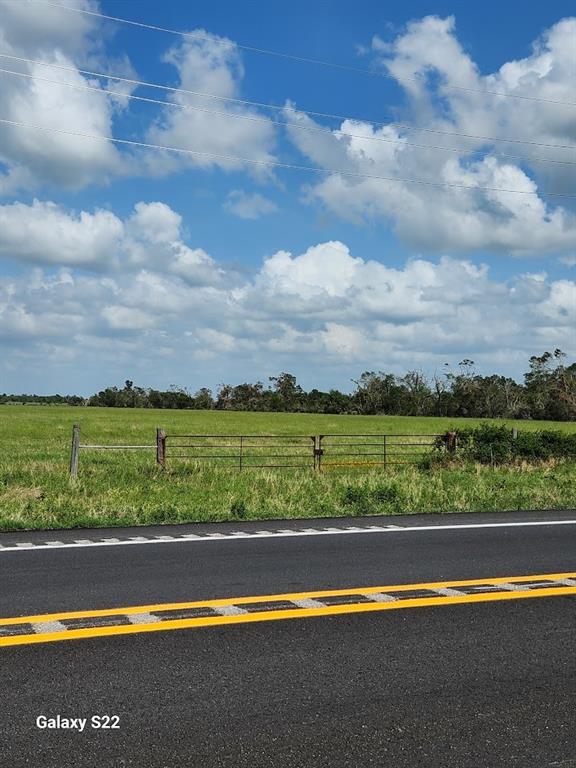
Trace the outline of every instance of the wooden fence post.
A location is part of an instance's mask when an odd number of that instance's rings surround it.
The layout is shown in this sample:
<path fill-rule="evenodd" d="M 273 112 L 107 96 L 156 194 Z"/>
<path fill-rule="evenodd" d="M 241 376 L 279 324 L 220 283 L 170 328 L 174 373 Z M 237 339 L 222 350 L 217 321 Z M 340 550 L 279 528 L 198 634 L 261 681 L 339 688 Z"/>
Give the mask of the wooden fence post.
<path fill-rule="evenodd" d="M 76 480 L 78 473 L 78 469 L 80 446 L 80 427 L 78 424 L 74 424 L 72 430 L 71 452 L 69 473 L 71 479 Z"/>
<path fill-rule="evenodd" d="M 456 452 L 457 442 L 457 434 L 453 431 L 445 432 L 444 439 L 447 452 L 452 454 Z"/>
<path fill-rule="evenodd" d="M 165 430 L 161 428 L 157 428 L 156 433 L 156 461 L 164 470 L 166 461 L 166 434 Z"/>

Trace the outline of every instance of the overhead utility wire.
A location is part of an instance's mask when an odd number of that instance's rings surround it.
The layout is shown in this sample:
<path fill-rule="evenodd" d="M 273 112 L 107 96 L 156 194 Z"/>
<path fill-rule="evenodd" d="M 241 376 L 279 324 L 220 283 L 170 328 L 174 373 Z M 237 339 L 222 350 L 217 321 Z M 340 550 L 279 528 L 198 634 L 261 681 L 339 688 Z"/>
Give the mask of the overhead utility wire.
<path fill-rule="evenodd" d="M 258 166 L 267 166 L 318 173 L 333 174 L 358 178 L 413 184 L 435 187 L 443 187 L 464 189 L 472 191 L 488 191 L 519 194 L 534 194 L 534 190 L 523 190 L 509 189 L 485 186 L 478 186 L 447 182 L 435 182 L 419 179 L 411 179 L 364 173 L 335 168 L 324 168 L 284 163 L 279 161 L 261 160 L 222 154 L 156 144 L 67 130 L 10 120 L 5 118 L 0 118 L 0 123 L 17 127 L 29 128 L 57 134 L 80 137 L 125 145 L 178 153 L 201 157 L 206 157 L 228 161 L 245 163 Z M 546 196 L 576 199 L 576 194 L 548 192 L 541 189 L 540 194 Z"/>
<path fill-rule="evenodd" d="M 435 150 L 461 154 L 475 150 L 468 148 L 458 148 L 416 143 L 400 139 L 391 139 L 379 136 L 368 136 L 346 132 L 339 129 L 334 130 L 317 126 L 311 126 L 240 113 L 219 111 L 197 106 L 183 104 L 133 95 L 98 87 L 75 84 L 58 81 L 31 74 L 0 68 L 0 73 L 23 77 L 69 88 L 122 98 L 189 111 L 199 112 L 226 118 L 240 119 L 269 125 L 269 124 L 317 133 L 326 134 L 333 137 L 336 135 L 368 141 L 376 141 L 394 145 L 414 147 L 429 150 Z M 566 165 L 576 165 L 576 161 L 562 160 L 534 157 L 504 153 L 496 150 L 495 156 L 522 161 L 548 163 Z"/>
<path fill-rule="evenodd" d="M 401 82 L 405 80 L 413 82 L 421 83 L 420 79 L 416 77 L 395 78 L 387 73 L 338 63 L 245 45 L 217 38 L 211 35 L 199 32 L 191 33 L 104 14 L 95 11 L 67 6 L 47 0 L 28 0 L 34 2 L 60 9 L 146 29 L 194 39 L 202 38 L 222 45 L 247 51 L 332 68 L 386 78 Z M 508 93 L 448 84 L 444 83 L 443 87 L 461 91 L 470 92 L 501 97 L 548 103 L 567 106 L 576 107 L 576 103 Z"/>
<path fill-rule="evenodd" d="M 202 92 L 161 84 L 123 77 L 118 75 L 102 73 L 53 63 L 16 56 L 0 52 L 0 58 L 27 63 L 100 78 L 122 82 L 133 85 L 217 100 L 242 105 L 284 112 L 287 107 Z M 367 122 L 377 126 L 390 126 L 406 130 L 413 130 L 440 135 L 485 141 L 511 143 L 557 149 L 575 149 L 575 145 L 553 144 L 523 139 L 504 138 L 435 129 L 395 122 L 377 121 L 372 119 L 300 109 L 298 111 L 309 116 L 340 120 L 350 120 L 356 122 Z"/>

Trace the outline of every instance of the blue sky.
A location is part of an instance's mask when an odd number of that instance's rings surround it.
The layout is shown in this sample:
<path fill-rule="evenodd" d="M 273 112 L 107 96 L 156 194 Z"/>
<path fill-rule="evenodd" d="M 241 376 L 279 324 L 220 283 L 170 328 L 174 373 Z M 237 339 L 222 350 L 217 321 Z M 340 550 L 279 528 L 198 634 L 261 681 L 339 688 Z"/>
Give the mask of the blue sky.
<path fill-rule="evenodd" d="M 366 369 L 400 372 L 416 368 L 431 374 L 468 356 L 481 372 L 497 371 L 520 378 L 529 356 L 557 346 L 576 354 L 576 224 L 574 198 L 546 196 L 546 190 L 575 194 L 576 130 L 574 86 L 576 67 L 576 21 L 567 2 L 539 4 L 501 3 L 293 2 L 284 15 L 267 3 L 62 0 L 60 4 L 191 33 L 186 37 L 130 26 L 36 2 L 0 0 L 0 54 L 0 66 L 32 77 L 0 74 L 0 118 L 47 127 L 0 126 L 0 391 L 92 391 L 130 378 L 143 385 L 201 387 L 266 377 L 287 369 L 308 386 L 350 388 L 350 380 Z M 204 152 L 202 158 L 72 136 L 68 132 L 107 136 Z M 250 51 L 237 46 L 256 47 L 368 70 L 364 74 Z M 322 168 L 321 174 L 274 167 L 276 163 Z M 168 85 L 177 90 L 151 89 L 126 80 Z M 157 99 L 173 105 L 142 103 L 128 96 Z M 374 175 L 426 183 L 383 181 Z M 320 117 L 309 112 L 341 115 L 339 119 Z M 253 159 L 253 165 L 221 157 Z"/>

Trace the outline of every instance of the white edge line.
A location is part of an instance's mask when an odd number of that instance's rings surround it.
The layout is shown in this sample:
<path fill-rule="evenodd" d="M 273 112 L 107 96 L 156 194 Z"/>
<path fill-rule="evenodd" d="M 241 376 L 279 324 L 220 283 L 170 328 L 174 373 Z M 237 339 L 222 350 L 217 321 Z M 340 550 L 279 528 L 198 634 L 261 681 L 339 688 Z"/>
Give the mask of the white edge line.
<path fill-rule="evenodd" d="M 143 545 L 152 544 L 172 544 L 231 541 L 249 539 L 278 538 L 302 536 L 350 535 L 367 534 L 377 535 L 413 532 L 472 529 L 527 527 L 565 525 L 576 525 L 576 519 L 571 520 L 533 521 L 502 523 L 487 523 L 417 526 L 412 526 L 383 528 L 379 530 L 368 528 L 350 530 L 344 528 L 336 530 L 296 530 L 281 533 L 275 532 L 247 532 L 242 538 L 238 535 L 225 535 L 214 537 L 209 534 L 200 535 L 196 538 L 185 538 L 185 533 L 181 538 L 165 539 L 123 540 L 96 541 L 88 543 L 78 543 L 74 541 L 69 543 L 33 545 L 25 548 L 17 546 L 0 546 L 0 554 L 7 552 L 31 552 L 41 550 L 48 550 L 113 546 Z"/>

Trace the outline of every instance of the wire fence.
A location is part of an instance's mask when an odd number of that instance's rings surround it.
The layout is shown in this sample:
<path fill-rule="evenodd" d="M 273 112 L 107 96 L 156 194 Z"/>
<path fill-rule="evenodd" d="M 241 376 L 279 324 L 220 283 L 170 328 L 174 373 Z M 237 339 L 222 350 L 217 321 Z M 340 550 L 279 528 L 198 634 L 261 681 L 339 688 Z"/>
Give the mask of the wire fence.
<path fill-rule="evenodd" d="M 156 464 L 165 469 L 170 465 L 184 465 L 197 467 L 209 465 L 240 471 L 254 469 L 305 469 L 319 471 L 341 468 L 354 469 L 379 467 L 385 469 L 390 465 L 415 464 L 431 456 L 433 451 L 441 450 L 451 452 L 456 450 L 455 433 L 437 434 L 381 434 L 265 435 L 181 434 L 168 433 L 162 428 L 157 428 L 155 444 L 101 444 L 81 442 L 79 425 L 73 425 L 70 459 L 70 475 L 77 478 L 80 454 L 84 451 L 130 451 L 147 450 L 156 452 Z"/>

